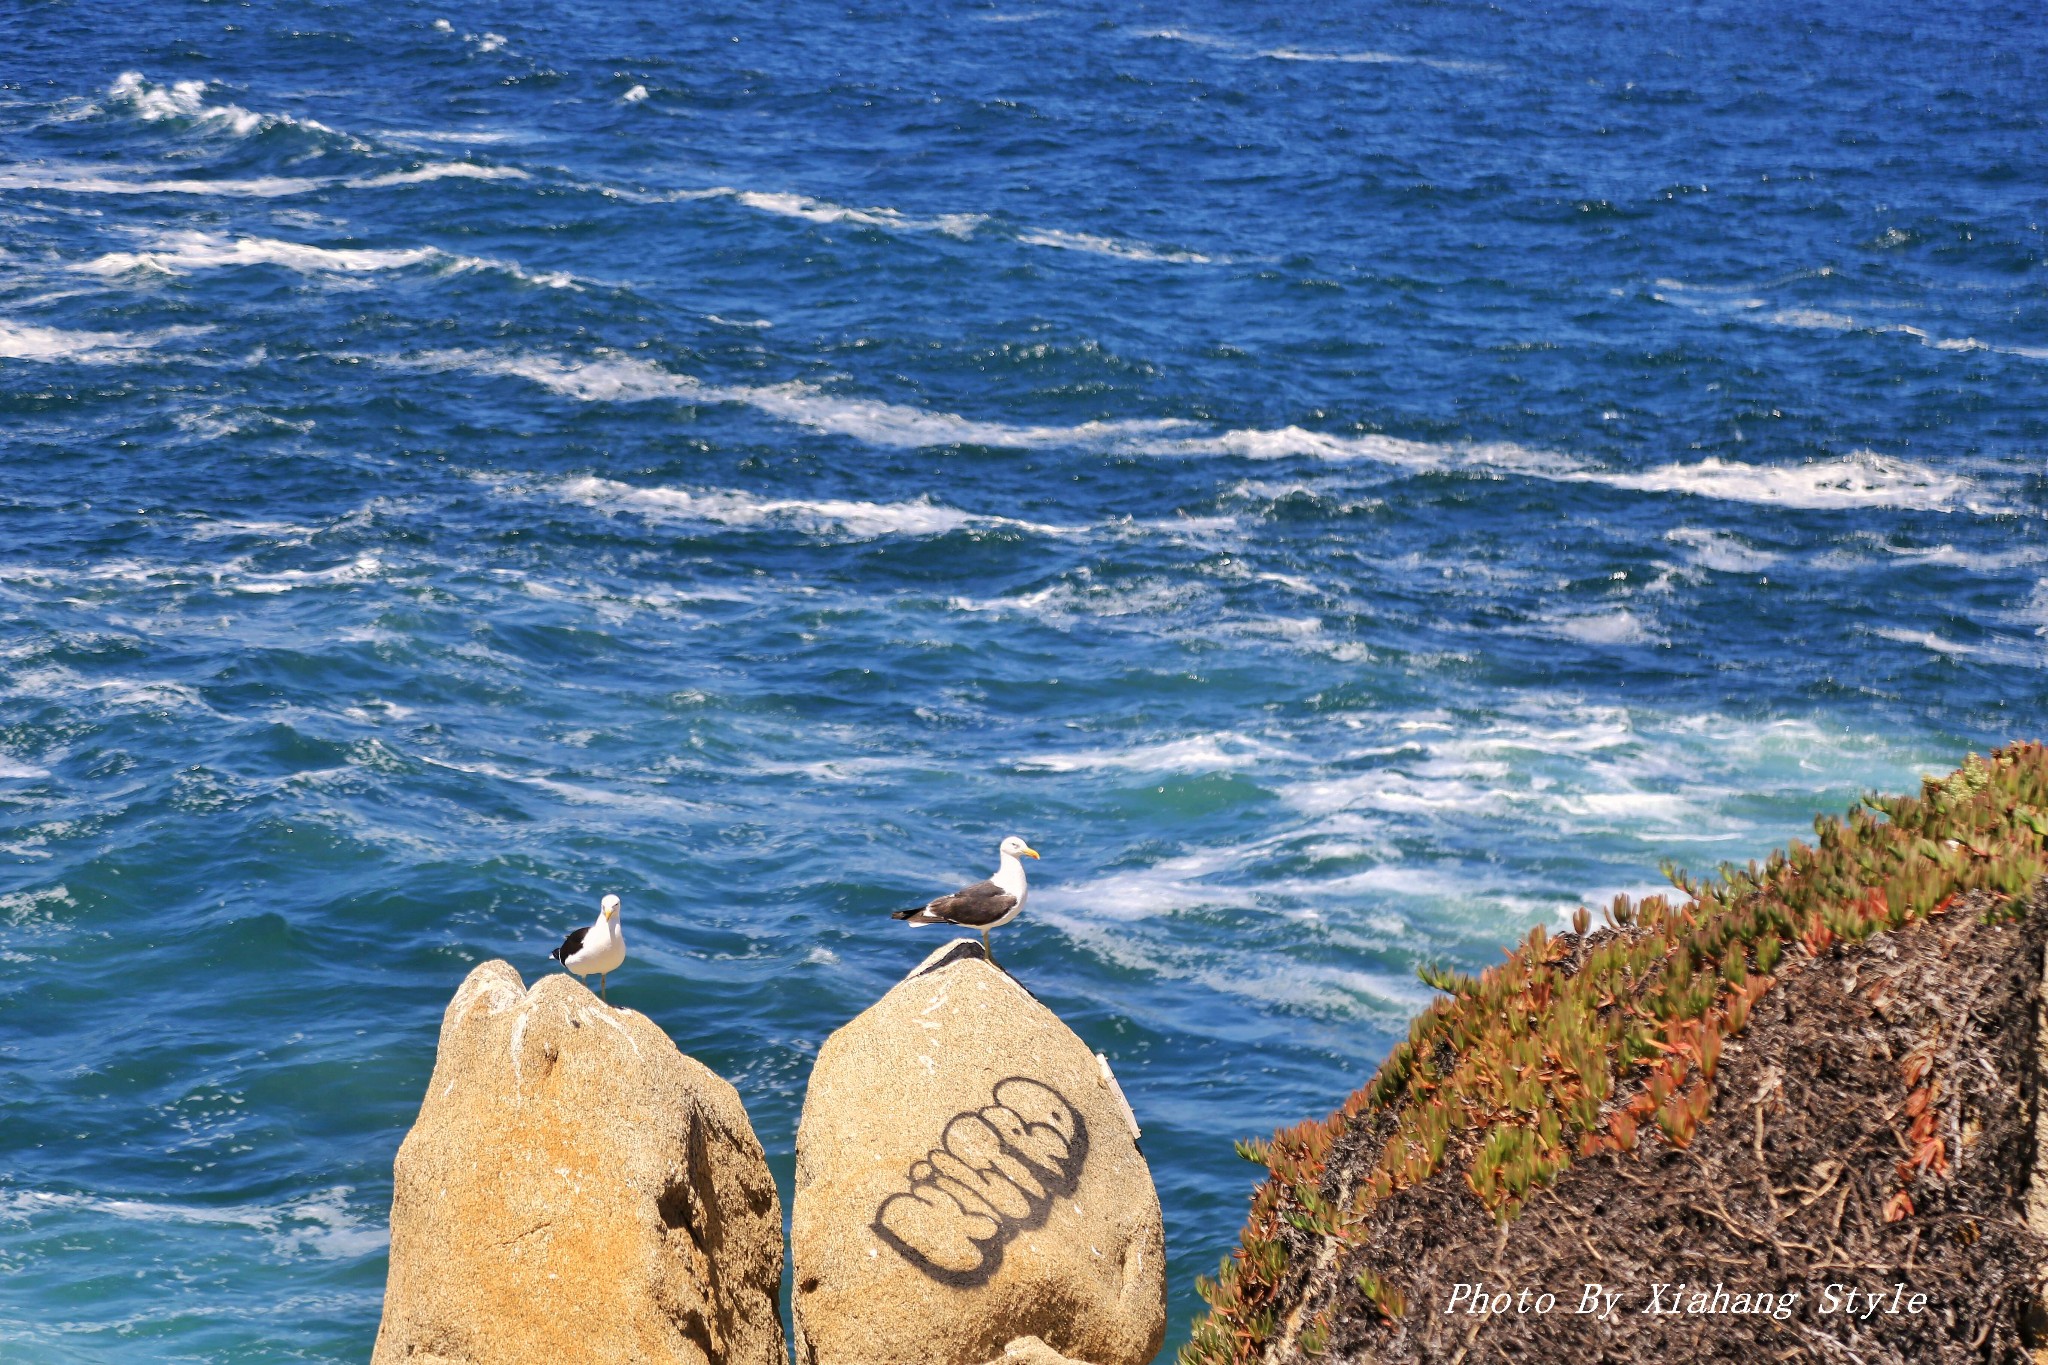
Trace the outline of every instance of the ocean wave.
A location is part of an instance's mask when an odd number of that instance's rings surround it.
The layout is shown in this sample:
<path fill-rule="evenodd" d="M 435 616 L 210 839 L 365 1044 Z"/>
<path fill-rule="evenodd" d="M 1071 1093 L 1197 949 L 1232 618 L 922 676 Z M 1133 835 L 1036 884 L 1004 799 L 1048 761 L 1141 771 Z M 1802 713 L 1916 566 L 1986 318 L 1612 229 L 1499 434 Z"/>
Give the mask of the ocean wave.
<path fill-rule="evenodd" d="M 661 197 L 673 200 L 707 200 L 726 199 L 761 212 L 824 224 L 848 223 L 895 232 L 937 233 L 966 241 L 992 222 L 992 215 L 978 211 L 917 215 L 886 207 L 857 208 L 793 192 L 770 192 L 718 186 L 712 188 L 676 191 Z M 1159 247 L 1146 243 L 1059 229 L 1027 227 L 1016 230 L 1011 238 L 1021 244 L 1102 255 L 1134 261 L 1206 265 L 1217 259 L 1199 253 Z"/>
<path fill-rule="evenodd" d="M 204 708 L 205 702 L 198 692 L 187 684 L 165 680 L 112 677 L 88 677 L 58 664 L 16 672 L 0 690 L 0 695 L 37 698 L 43 700 L 60 697 L 89 698 L 117 706 L 153 708 L 176 707 Z"/>
<path fill-rule="evenodd" d="M 104 275 L 121 274 L 136 270 L 150 270 L 168 274 L 184 274 L 199 270 L 269 264 L 306 272 L 360 272 L 399 269 L 433 259 L 441 253 L 430 247 L 387 249 L 327 248 L 256 237 L 232 238 L 194 231 L 173 232 L 137 251 L 108 253 L 75 267 L 83 272 Z"/>
<path fill-rule="evenodd" d="M 884 207 L 856 208 L 798 193 L 746 190 L 723 185 L 706 189 L 676 192 L 674 198 L 699 200 L 729 199 L 751 209 L 778 216 L 796 218 L 823 224 L 850 223 L 893 231 L 936 232 L 965 240 L 989 216 L 977 213 L 959 213 L 919 216 Z"/>
<path fill-rule="evenodd" d="M 246 1229 L 264 1236 L 279 1254 L 350 1260 L 385 1250 L 389 1240 L 387 1229 L 356 1214 L 347 1206 L 352 1187 L 343 1186 L 298 1197 L 275 1206 L 246 1204 L 213 1206 L 0 1187 L 0 1219 L 21 1224 L 56 1214 L 81 1214 L 131 1223 L 195 1225 Z"/>
<path fill-rule="evenodd" d="M 2048 347 L 1988 342 L 1973 336 L 1947 337 L 1913 324 L 1867 320 L 1849 313 L 1807 305 L 1773 307 L 1770 302 L 1741 287 L 1697 285 L 1674 279 L 1658 278 L 1652 297 L 1661 302 L 1674 303 L 1709 316 L 1726 317 L 1756 325 L 1797 330 L 1908 336 L 1930 349 L 1951 353 L 1985 352 L 2036 360 L 2048 360 Z M 1822 276 L 1834 273 L 1830 270 L 1821 270 Z"/>
<path fill-rule="evenodd" d="M 844 534 L 863 539 L 894 535 L 931 536 L 966 529 L 1009 528 L 1042 535 L 1069 536 L 1086 528 L 1052 525 L 1004 516 L 972 513 L 924 499 L 894 504 L 842 499 L 776 499 L 730 489 L 692 490 L 632 485 L 613 480 L 587 476 L 562 481 L 550 487 L 562 498 L 599 509 L 626 511 L 650 520 L 668 520 L 742 527 L 782 524 L 813 533 Z"/>
<path fill-rule="evenodd" d="M 1712 457 L 1689 463 L 1669 463 L 1638 471 L 1605 469 L 1573 456 L 1505 443 L 1432 443 L 1374 434 L 1347 436 L 1289 427 L 1275 430 L 1238 429 L 1216 435 L 1151 442 L 1149 453 L 1234 455 L 1263 460 L 1305 455 L 1336 461 L 1362 459 L 1417 471 L 1455 470 L 1506 473 L 1564 483 L 1595 484 L 1624 490 L 1685 494 L 1743 503 L 1813 509 L 1884 507 L 1905 510 L 1992 509 L 1970 501 L 1976 486 L 1971 479 L 1868 450 L 1797 464 L 1752 464 Z"/>
<path fill-rule="evenodd" d="M 1878 541 L 1875 548 L 1887 555 L 1910 563 L 1959 567 L 1974 573 L 2003 573 L 2048 562 L 2048 547 L 2023 547 L 2000 551 L 1975 551 L 1962 549 L 1947 543 L 1923 547 L 1897 546 L 1887 539 Z"/>
<path fill-rule="evenodd" d="M 483 145 L 521 142 L 529 140 L 530 135 L 518 131 L 496 130 L 440 130 L 407 129 L 378 133 L 380 140 L 395 143 L 423 143 L 431 145 Z"/>
<path fill-rule="evenodd" d="M 1555 615 L 1542 618 L 1542 628 L 1546 633 L 1588 644 L 1603 645 L 1629 645 L 1661 642 L 1662 638 L 1644 618 L 1624 607 L 1612 611 Z"/>
<path fill-rule="evenodd" d="M 1702 567 L 1718 572 L 1751 573 L 1760 571 L 1779 563 L 1784 556 L 1752 547 L 1736 535 L 1707 528 L 1679 527 L 1666 532 L 1665 540 L 1688 547 L 1694 560 Z"/>
<path fill-rule="evenodd" d="M 1064 629 L 1080 618 L 1108 620 L 1179 615 L 1197 604 L 1213 601 L 1213 593 L 1202 585 L 1151 578 L 1115 583 L 1100 583 L 1084 568 L 1068 579 L 1037 590 L 993 598 L 949 597 L 945 604 L 948 610 L 972 614 L 1032 618 L 1056 629 Z"/>
<path fill-rule="evenodd" d="M 375 579 L 383 566 L 377 555 L 366 552 L 350 562 L 316 570 L 290 570 L 267 574 L 244 574 L 223 578 L 221 585 L 233 591 L 263 595 L 281 594 L 303 588 L 355 583 Z"/>
<path fill-rule="evenodd" d="M 341 180 L 332 183 L 351 188 L 373 188 L 424 183 L 450 178 L 492 181 L 530 179 L 529 173 L 515 167 L 487 165 L 464 161 L 432 162 L 415 168 Z"/>
<path fill-rule="evenodd" d="M 1880 627 L 1872 630 L 1870 634 L 1897 643 L 1913 645 L 1932 653 L 1950 658 L 1973 658 L 2004 665 L 2038 669 L 2048 662 L 2048 647 L 2037 641 L 2024 641 L 1993 635 L 1979 642 L 1966 642 L 1949 639 L 1934 632 L 1895 627 Z"/>
<path fill-rule="evenodd" d="M 121 72 L 109 88 L 108 99 L 146 122 L 185 122 L 201 129 L 245 136 L 276 126 L 293 126 L 335 136 L 347 137 L 316 121 L 272 113 L 258 114 L 231 103 L 213 105 L 206 100 L 208 81 L 191 79 L 162 84 L 149 81 L 138 71 Z M 364 145 L 352 138 L 346 139 L 360 149 Z"/>
<path fill-rule="evenodd" d="M 176 426 L 202 440 L 213 441 L 250 431 L 292 432 L 303 435 L 313 430 L 316 424 L 312 419 L 291 420 L 248 406 L 235 407 L 212 405 L 203 410 L 181 412 L 174 415 L 173 421 Z"/>
<path fill-rule="evenodd" d="M 75 267 L 82 272 L 110 276 L 143 269 L 176 276 L 202 270 L 274 265 L 309 274 L 380 272 L 434 263 L 452 272 L 496 271 L 526 282 L 556 288 L 580 288 L 572 276 L 554 272 L 531 272 L 515 263 L 452 253 L 430 246 L 398 248 L 329 248 L 260 237 L 227 237 L 195 231 L 172 232 L 136 251 L 108 253 Z"/>
<path fill-rule="evenodd" d="M 1065 773 L 1092 771 L 1115 771 L 1139 773 L 1232 771 L 1274 761 L 1298 761 L 1300 756 L 1289 750 L 1231 730 L 1127 748 L 1083 750 L 1035 755 L 1017 760 L 1014 766 L 1021 769 Z"/>
<path fill-rule="evenodd" d="M 765 386 L 718 386 L 665 369 L 649 361 L 609 353 L 587 362 L 537 354 L 513 355 L 481 351 L 428 352 L 396 363 L 518 377 L 581 401 L 625 402 L 669 399 L 692 403 L 727 403 L 747 406 L 784 421 L 876 445 L 907 448 L 960 444 L 1026 448 L 1049 448 L 1091 443 L 1113 444 L 1138 434 L 1184 425 L 1173 418 L 1090 422 L 1065 426 L 1039 426 L 984 422 L 946 412 L 833 394 L 803 380 Z"/>
<path fill-rule="evenodd" d="M 1484 72 L 1498 69 L 1490 63 L 1437 58 L 1378 50 L 1323 51 L 1293 47 L 1263 48 L 1229 39 L 1187 30 L 1168 28 L 1133 31 L 1132 36 L 1138 38 L 1179 42 L 1241 60 L 1269 60 L 1299 62 L 1375 65 L 1414 65 L 1449 72 Z"/>
<path fill-rule="evenodd" d="M 129 174 L 115 175 L 96 170 L 16 164 L 0 167 L 0 189 L 35 190 L 85 194 L 177 194 L 250 198 L 285 197 L 321 190 L 338 183 L 334 180 L 299 177 L 261 177 L 246 179 L 148 178 L 146 169 L 126 168 Z"/>
<path fill-rule="evenodd" d="M 1850 315 L 1803 307 L 1774 310 L 1761 319 L 1774 325 L 1803 330 L 1855 331 L 1875 335 L 1905 335 L 1932 349 L 1953 353 L 1986 352 L 2039 360 L 2048 359 L 2048 347 L 2005 345 L 1983 341 L 1973 336 L 1956 338 L 1940 336 L 1918 326 L 1902 323 L 1864 322 Z"/>
<path fill-rule="evenodd" d="M 134 195 L 169 194 L 239 198 L 267 198 L 286 197 L 342 188 L 365 189 L 415 184 L 451 178 L 492 181 L 528 179 L 527 173 L 516 168 L 463 162 L 431 162 L 415 168 L 355 177 L 271 177 L 206 179 L 151 177 L 146 168 L 122 168 L 126 173 L 17 164 L 0 167 L 0 189 L 45 190 L 71 193 Z"/>
<path fill-rule="evenodd" d="M 1084 901 L 1033 891 L 1036 919 L 1063 934 L 1075 948 L 1116 968 L 1155 981 L 1185 982 L 1223 996 L 1296 1013 L 1343 1021 L 1369 1020 L 1383 1029 L 1398 1030 L 1433 997 L 1407 972 L 1346 967 L 1277 955 L 1267 948 L 1184 948 L 1164 936 L 1133 932 L 1131 925 L 1113 919 L 1104 923 L 1106 899 Z M 1226 907 L 1211 886 L 1204 897 L 1154 910 L 1154 917 L 1185 908 Z M 1200 1033 L 1216 1028 L 1211 1022 L 1190 1016 L 1180 1026 Z M 1216 1036 L 1228 1036 L 1228 1029 L 1216 1029 Z"/>
<path fill-rule="evenodd" d="M 48 362 L 111 363 L 134 359 L 153 344 L 153 338 L 124 333 L 67 330 L 0 319 L 0 358 Z"/>
<path fill-rule="evenodd" d="M 1090 234 L 1048 229 L 1029 229 L 1018 232 L 1016 240 L 1029 244 L 1148 262 L 1209 264 L 1214 258 L 1197 252 L 1172 250 Z"/>
<path fill-rule="evenodd" d="M 1754 465 L 1712 457 L 1690 464 L 1668 464 L 1638 473 L 1581 471 L 1562 477 L 1640 491 L 1682 493 L 1744 503 L 1811 509 L 1874 508 L 1946 511 L 1965 504 L 1974 486 L 1969 479 L 1864 449 L 1835 459 L 1783 465 Z"/>
<path fill-rule="evenodd" d="M 882 446 L 910 448 L 960 444 L 1032 449 L 1094 445 L 1123 453 L 1161 455 L 1226 455 L 1257 459 L 1309 456 L 1333 461 L 1366 460 L 1420 472 L 1450 470 L 1498 473 L 1644 492 L 1678 493 L 1744 503 L 1814 509 L 1887 507 L 1905 510 L 1950 510 L 1967 502 L 1975 485 L 1967 478 L 1869 451 L 1795 465 L 1755 465 L 1713 457 L 1636 471 L 1605 469 L 1575 457 L 1504 442 L 1438 443 L 1367 433 L 1351 435 L 1310 431 L 1296 426 L 1274 429 L 1233 429 L 1209 435 L 1178 435 L 1197 423 L 1177 418 L 1101 420 L 1069 425 L 1027 425 L 984 421 L 950 413 L 831 393 L 805 380 L 764 386 L 716 386 L 638 358 L 606 353 L 591 360 L 473 351 L 436 351 L 386 363 L 517 376 L 582 401 L 676 401 L 742 404 L 784 421 Z"/>

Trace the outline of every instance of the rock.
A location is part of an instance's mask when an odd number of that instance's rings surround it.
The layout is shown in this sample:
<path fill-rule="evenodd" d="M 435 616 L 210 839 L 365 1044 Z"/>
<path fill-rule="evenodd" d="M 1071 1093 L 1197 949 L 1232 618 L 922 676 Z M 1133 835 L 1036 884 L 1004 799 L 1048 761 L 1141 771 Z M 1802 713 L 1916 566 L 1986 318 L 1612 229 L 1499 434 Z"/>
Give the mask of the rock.
<path fill-rule="evenodd" d="M 1069 1358 L 1095 1365 L 1142 1365 L 1158 1353 L 1166 1327 L 1163 1226 L 1156 1191 L 1108 1069 L 1054 1014 L 985 958 L 979 942 L 964 938 L 944 947 L 820 1048 L 799 1129 L 793 1231 L 797 1365 L 983 1365 L 1023 1338 L 1039 1338 L 1033 1363 Z"/>
<path fill-rule="evenodd" d="M 1025 1336 L 1012 1341 L 1005 1347 L 1001 1356 L 986 1365 L 1083 1365 L 1052 1349 L 1036 1336 Z"/>
<path fill-rule="evenodd" d="M 734 1088 L 677 1049 L 659 1027 L 637 1012 L 608 1007 L 568 974 L 545 975 L 529 992 L 509 964 L 493 960 L 472 971 L 444 1014 L 436 1063 L 420 1114 L 396 1158 L 389 1279 L 372 1365 L 516 1362 L 671 1362 L 778 1365 L 786 1358 L 777 1306 L 782 1260 L 780 1205 L 763 1154 Z"/>

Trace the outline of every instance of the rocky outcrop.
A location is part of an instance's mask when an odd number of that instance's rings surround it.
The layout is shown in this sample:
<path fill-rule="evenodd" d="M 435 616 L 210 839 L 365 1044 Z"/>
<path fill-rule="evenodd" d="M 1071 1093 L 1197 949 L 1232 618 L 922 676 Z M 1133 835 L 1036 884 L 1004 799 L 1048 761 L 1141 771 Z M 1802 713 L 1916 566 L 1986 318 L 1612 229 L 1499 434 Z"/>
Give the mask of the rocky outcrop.
<path fill-rule="evenodd" d="M 1131 1119 L 1106 1065 L 1046 1007 L 984 957 L 980 943 L 966 938 L 943 947 L 883 998 L 825 1041 L 812 1074 L 799 1130 L 792 1238 L 796 1286 L 794 1305 L 797 1365 L 978 1365 L 1005 1357 L 1046 1365 L 1063 1357 L 1090 1365 L 1144 1365 L 1161 1347 L 1165 1322 L 1163 1229 L 1158 1199 Z"/>
<path fill-rule="evenodd" d="M 1868 799 L 1844 818 L 1816 821 L 1818 839 L 1708 881 L 1679 877 L 1683 897 L 1617 898 L 1602 929 L 1582 910 L 1570 935 L 1537 930 L 1503 962 L 1474 977 L 1430 967 L 1423 978 L 1442 992 L 1368 1085 L 1334 1114 L 1240 1147 L 1268 1165 L 1238 1251 L 1202 1289 L 1212 1308 L 1181 1355 L 1183 1365 L 1288 1365 L 1327 1360 L 1447 1365 L 1480 1360 L 1642 1362 L 1854 1361 L 1869 1365 L 2039 1361 L 2048 1332 L 2037 1298 L 2048 1261 L 2048 1183 L 2042 1163 L 2044 957 L 2048 950 L 2048 748 L 2023 743 L 1924 782 L 1919 796 Z"/>
<path fill-rule="evenodd" d="M 777 1306 L 782 1260 L 780 1209 L 772 1179 L 736 1091 L 678 1050 L 660 1028 L 637 1012 L 609 1007 L 567 974 L 546 975 L 529 992 L 510 965 L 494 960 L 473 970 L 445 1011 L 435 1068 L 419 1116 L 396 1157 L 389 1281 L 373 1365 L 504 1362 L 777 1365 L 786 1357 Z"/>
<path fill-rule="evenodd" d="M 1048 1347 L 1039 1337 L 1027 1336 L 1012 1341 L 1006 1346 L 1001 1356 L 986 1365 L 1084 1365 Z"/>

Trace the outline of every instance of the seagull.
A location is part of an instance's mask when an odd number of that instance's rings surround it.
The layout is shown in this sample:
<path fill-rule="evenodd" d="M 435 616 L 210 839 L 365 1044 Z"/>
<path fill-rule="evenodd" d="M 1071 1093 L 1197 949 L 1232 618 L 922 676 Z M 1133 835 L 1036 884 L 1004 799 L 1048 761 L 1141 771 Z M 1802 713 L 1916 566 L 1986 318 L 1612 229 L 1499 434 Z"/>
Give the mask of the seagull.
<path fill-rule="evenodd" d="M 591 925 L 571 931 L 550 957 L 581 978 L 593 973 L 600 974 L 601 999 L 606 987 L 605 975 L 623 965 L 626 953 L 622 929 L 619 922 L 621 903 L 617 894 L 607 894 L 602 899 L 599 918 Z"/>
<path fill-rule="evenodd" d="M 999 847 L 1000 867 L 991 878 L 911 909 L 894 912 L 892 918 L 918 924 L 949 923 L 978 930 L 983 938 L 985 956 L 994 965 L 988 937 L 990 929 L 1008 923 L 1021 911 L 1029 893 L 1021 857 L 1037 859 L 1041 856 L 1021 838 L 1013 835 L 1004 839 Z"/>

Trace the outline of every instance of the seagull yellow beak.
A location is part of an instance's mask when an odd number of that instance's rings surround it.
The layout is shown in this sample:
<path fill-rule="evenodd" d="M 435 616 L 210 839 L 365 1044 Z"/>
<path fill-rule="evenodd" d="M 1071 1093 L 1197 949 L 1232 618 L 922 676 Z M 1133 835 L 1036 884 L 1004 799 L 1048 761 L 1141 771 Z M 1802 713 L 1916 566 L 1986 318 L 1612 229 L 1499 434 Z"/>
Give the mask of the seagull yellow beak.
<path fill-rule="evenodd" d="M 1040 859 L 1040 854 L 1036 851 L 1027 846 L 1022 851 L 1023 855 L 1036 859 Z"/>

